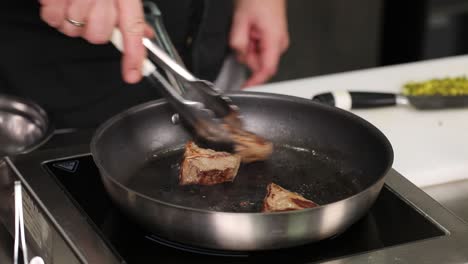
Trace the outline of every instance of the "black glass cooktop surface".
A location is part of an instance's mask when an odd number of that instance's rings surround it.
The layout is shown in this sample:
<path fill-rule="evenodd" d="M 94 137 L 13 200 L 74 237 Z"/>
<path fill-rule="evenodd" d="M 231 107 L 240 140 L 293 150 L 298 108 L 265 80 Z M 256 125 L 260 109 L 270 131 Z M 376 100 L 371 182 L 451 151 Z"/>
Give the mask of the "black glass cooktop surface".
<path fill-rule="evenodd" d="M 49 162 L 44 165 L 48 172 L 53 174 L 62 187 L 67 192 L 105 240 L 124 261 L 129 264 L 156 261 L 160 263 L 251 263 L 278 262 L 293 263 L 310 263 L 347 256 L 444 235 L 443 231 L 408 204 L 386 186 L 382 190 L 376 202 L 369 212 L 359 221 L 342 234 L 327 240 L 298 247 L 280 250 L 249 253 L 245 252 L 220 252 L 191 247 L 168 241 L 148 233 L 121 213 L 113 204 L 105 191 L 98 171 L 90 155 L 80 157 Z"/>

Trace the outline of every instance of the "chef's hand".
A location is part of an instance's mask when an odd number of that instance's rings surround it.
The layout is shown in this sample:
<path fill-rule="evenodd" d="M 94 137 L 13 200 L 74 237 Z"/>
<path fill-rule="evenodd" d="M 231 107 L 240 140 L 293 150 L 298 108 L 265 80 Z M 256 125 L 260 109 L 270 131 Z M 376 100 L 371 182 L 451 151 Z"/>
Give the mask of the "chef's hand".
<path fill-rule="evenodd" d="M 252 72 L 252 76 L 248 79 L 244 85 L 246 87 L 263 83 L 269 79 L 276 73 L 280 57 L 289 46 L 289 35 L 288 30 L 285 0 L 235 0 L 235 7 L 233 21 L 230 38 L 230 46 L 236 51 L 238 60 L 248 66 Z"/>
<path fill-rule="evenodd" d="M 42 19 L 48 24 L 66 35 L 73 37 L 82 37 L 91 43 L 96 44 L 104 44 L 109 42 L 113 29 L 118 26 L 123 36 L 123 45 L 122 72 L 124 80 L 129 83 L 135 83 L 141 80 L 141 69 L 143 60 L 146 56 L 146 51 L 142 43 L 142 38 L 144 35 L 149 37 L 153 35 L 152 29 L 145 23 L 143 9 L 141 0 L 40 0 L 41 6 L 40 14 Z M 67 19 L 85 24 L 83 26 L 75 25 Z"/>

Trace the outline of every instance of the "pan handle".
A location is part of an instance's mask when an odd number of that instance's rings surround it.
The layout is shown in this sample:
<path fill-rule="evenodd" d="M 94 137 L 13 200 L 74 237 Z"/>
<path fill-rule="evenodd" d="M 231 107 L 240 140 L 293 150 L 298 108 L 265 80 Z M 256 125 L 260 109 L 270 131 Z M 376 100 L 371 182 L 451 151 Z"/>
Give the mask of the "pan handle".
<path fill-rule="evenodd" d="M 359 92 L 339 91 L 331 92 L 323 93 L 313 96 L 312 100 L 344 109 L 348 110 L 353 109 L 362 109 L 382 107 L 390 106 L 394 106 L 401 103 L 399 102 L 405 98 L 400 95 L 393 93 L 365 92 Z"/>

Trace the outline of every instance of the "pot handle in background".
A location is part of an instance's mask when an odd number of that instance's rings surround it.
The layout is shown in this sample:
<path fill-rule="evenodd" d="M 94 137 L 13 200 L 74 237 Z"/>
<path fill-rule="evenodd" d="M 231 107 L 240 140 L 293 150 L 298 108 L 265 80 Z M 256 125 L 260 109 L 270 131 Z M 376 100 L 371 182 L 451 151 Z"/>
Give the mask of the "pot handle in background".
<path fill-rule="evenodd" d="M 335 106 L 346 110 L 355 109 L 378 108 L 376 107 L 394 106 L 398 104 L 398 99 L 399 95 L 392 93 L 365 92 L 334 91 L 336 92 L 329 92 L 316 95 L 312 97 L 312 100 L 323 103 L 329 105 Z"/>

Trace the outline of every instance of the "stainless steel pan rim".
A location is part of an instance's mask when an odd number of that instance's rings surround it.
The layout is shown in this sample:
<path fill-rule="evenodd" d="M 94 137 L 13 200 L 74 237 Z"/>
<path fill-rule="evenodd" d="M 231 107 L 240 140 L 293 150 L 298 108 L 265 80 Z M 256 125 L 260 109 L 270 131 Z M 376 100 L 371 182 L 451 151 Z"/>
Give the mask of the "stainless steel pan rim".
<path fill-rule="evenodd" d="M 377 137 L 387 146 L 389 159 L 388 165 L 380 176 L 371 184 L 357 193 L 344 199 L 338 200 L 334 202 L 325 204 L 312 208 L 294 211 L 274 212 L 267 213 L 259 212 L 228 212 L 207 210 L 183 206 L 165 202 L 134 191 L 130 189 L 112 177 L 102 165 L 97 149 L 97 141 L 110 126 L 121 119 L 134 113 L 144 110 L 149 107 L 166 104 L 165 99 L 160 99 L 152 101 L 135 106 L 116 115 L 105 122 L 101 126 L 97 128 L 92 138 L 90 146 L 91 153 L 96 164 L 104 176 L 112 182 L 124 190 L 146 200 L 163 205 L 184 210 L 206 214 L 239 215 L 253 216 L 258 215 L 294 215 L 303 214 L 326 207 L 340 204 L 346 201 L 356 199 L 366 194 L 368 190 L 373 188 L 384 179 L 392 167 L 394 159 L 394 152 L 390 142 L 384 134 L 372 124 L 360 117 L 342 109 L 336 109 L 341 114 L 346 116 L 363 126 L 371 129 L 377 132 Z M 235 95 L 247 95 L 261 99 L 266 99 L 271 98 L 300 103 L 314 104 L 318 107 L 323 108 L 328 108 L 329 106 L 314 102 L 310 100 L 293 96 L 261 92 L 237 92 L 228 94 L 226 96 Z"/>
<path fill-rule="evenodd" d="M 7 155 L 5 156 L 23 154 L 31 152 L 39 148 L 47 142 L 53 135 L 55 129 L 53 125 L 50 121 L 48 115 L 44 109 L 36 103 L 30 100 L 11 95 L 0 94 L 0 110 L 22 116 L 23 118 L 27 118 L 30 123 L 38 127 L 41 131 L 40 133 L 41 135 L 32 142 L 23 146 L 21 149 L 11 153 L 3 153 Z M 2 152 L 0 149 L 0 153 Z"/>

